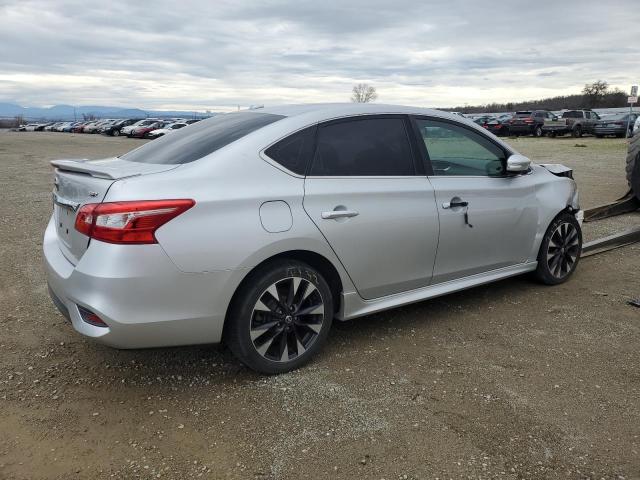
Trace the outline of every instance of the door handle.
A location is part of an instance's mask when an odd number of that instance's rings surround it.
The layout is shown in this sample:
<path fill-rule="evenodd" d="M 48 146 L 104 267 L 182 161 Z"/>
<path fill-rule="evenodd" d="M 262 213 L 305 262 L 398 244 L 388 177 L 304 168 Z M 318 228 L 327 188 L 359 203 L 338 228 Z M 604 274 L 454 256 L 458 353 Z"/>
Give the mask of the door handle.
<path fill-rule="evenodd" d="M 329 219 L 348 218 L 357 216 L 360 212 L 348 210 L 335 210 L 331 211 L 321 212 L 321 219 Z"/>
<path fill-rule="evenodd" d="M 470 204 L 469 203 L 465 201 L 453 201 L 449 202 L 445 202 L 442 204 L 442 208 L 445 209 L 460 207 L 466 207 Z"/>

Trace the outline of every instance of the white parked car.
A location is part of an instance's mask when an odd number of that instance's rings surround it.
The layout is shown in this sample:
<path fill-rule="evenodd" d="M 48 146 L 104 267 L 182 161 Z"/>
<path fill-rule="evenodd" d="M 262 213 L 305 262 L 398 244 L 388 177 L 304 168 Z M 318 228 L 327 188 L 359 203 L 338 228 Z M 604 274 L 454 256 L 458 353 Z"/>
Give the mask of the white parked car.
<path fill-rule="evenodd" d="M 640 115 L 636 120 L 634 124 L 632 134 L 634 135 L 640 132 Z"/>
<path fill-rule="evenodd" d="M 120 135 L 130 135 L 133 131 L 134 130 L 139 127 L 142 126 L 150 125 L 158 121 L 157 119 L 143 119 L 131 125 L 122 128 L 120 133 L 122 134 Z"/>
<path fill-rule="evenodd" d="M 148 138 L 155 139 L 153 138 L 158 138 L 162 136 L 176 131 L 187 126 L 187 124 L 183 122 L 173 122 L 175 123 L 166 124 L 161 128 L 153 130 L 147 134 Z"/>

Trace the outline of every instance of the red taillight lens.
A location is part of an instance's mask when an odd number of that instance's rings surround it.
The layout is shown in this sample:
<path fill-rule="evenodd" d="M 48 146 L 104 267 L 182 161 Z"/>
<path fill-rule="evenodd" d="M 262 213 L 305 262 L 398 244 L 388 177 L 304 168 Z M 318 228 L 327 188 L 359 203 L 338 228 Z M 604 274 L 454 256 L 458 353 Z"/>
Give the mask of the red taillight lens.
<path fill-rule="evenodd" d="M 76 217 L 75 226 L 76 230 L 94 239 L 110 243 L 123 244 L 149 244 L 158 243 L 154 233 L 158 228 L 195 205 L 195 201 L 190 199 L 180 199 L 176 200 L 160 200 L 116 202 L 84 205 L 79 211 Z"/>
<path fill-rule="evenodd" d="M 531 118 L 525 118 L 524 121 L 526 123 L 532 123 L 535 121 Z"/>

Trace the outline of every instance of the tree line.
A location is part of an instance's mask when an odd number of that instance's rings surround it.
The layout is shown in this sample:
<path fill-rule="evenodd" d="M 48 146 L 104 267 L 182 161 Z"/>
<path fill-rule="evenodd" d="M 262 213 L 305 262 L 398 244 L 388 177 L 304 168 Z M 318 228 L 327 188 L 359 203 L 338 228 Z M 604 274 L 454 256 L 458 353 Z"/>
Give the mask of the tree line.
<path fill-rule="evenodd" d="M 463 113 L 504 112 L 511 112 L 523 110 L 548 110 L 608 108 L 628 107 L 627 99 L 629 95 L 618 88 L 612 89 L 606 81 L 599 80 L 591 84 L 586 84 L 580 94 L 559 96 L 537 100 L 530 100 L 519 102 L 497 103 L 490 103 L 485 105 L 469 106 L 468 105 L 442 109 L 448 111 L 459 111 Z"/>

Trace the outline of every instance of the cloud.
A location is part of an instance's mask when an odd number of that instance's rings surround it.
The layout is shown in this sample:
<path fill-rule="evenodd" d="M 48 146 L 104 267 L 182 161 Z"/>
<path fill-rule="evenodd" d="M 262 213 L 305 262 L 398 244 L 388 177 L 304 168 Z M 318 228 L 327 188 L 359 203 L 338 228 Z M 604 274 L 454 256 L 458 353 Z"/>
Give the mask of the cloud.
<path fill-rule="evenodd" d="M 28 105 L 69 104 L 113 104 L 146 108 L 225 109 L 238 105 L 338 101 L 348 101 L 352 84 L 363 81 L 377 86 L 380 102 L 439 107 L 524 99 L 577 92 L 584 84 L 601 78 L 625 90 L 635 81 L 640 54 L 635 0 L 582 1 L 578 10 L 571 1 L 506 2 L 495 8 L 486 3 L 456 0 L 419 2 L 400 0 L 394 2 L 294 1 L 241 2 L 233 1 L 130 2 L 118 0 L 93 4 L 68 0 L 6 0 L 0 3 L 0 98 Z"/>

